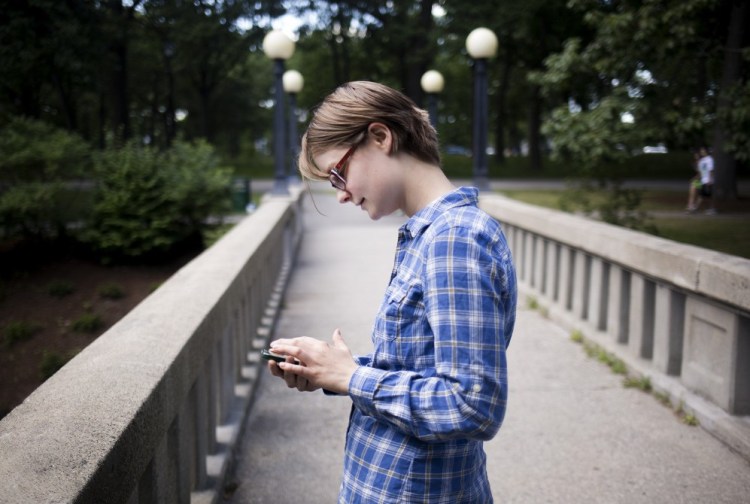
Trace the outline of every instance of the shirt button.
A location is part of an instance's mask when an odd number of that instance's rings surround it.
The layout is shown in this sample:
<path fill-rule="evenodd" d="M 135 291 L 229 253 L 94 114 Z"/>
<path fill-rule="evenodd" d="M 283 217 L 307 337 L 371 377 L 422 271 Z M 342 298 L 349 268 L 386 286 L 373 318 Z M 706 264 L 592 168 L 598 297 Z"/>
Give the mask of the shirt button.
<path fill-rule="evenodd" d="M 474 384 L 472 388 L 473 391 L 476 392 L 480 392 L 481 389 L 481 385 L 477 384 Z"/>

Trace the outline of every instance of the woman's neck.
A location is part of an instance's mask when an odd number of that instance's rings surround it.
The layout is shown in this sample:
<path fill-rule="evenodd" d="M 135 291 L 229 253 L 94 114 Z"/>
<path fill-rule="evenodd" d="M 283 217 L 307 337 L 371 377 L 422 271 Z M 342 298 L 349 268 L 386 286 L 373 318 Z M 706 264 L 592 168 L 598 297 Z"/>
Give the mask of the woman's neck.
<path fill-rule="evenodd" d="M 455 187 L 446 176 L 440 167 L 432 164 L 422 162 L 412 158 L 412 162 L 409 167 L 405 175 L 405 205 L 404 212 L 410 217 L 434 201 L 455 189 Z"/>

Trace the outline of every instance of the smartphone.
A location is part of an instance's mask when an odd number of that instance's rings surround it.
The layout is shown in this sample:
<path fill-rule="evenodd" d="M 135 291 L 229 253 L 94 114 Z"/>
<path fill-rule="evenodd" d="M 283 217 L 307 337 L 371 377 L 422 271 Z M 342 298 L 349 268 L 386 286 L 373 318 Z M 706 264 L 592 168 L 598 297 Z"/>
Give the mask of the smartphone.
<path fill-rule="evenodd" d="M 266 360 L 272 360 L 276 362 L 286 362 L 286 356 L 279 354 L 273 352 L 268 349 L 263 349 L 261 352 L 261 357 Z"/>

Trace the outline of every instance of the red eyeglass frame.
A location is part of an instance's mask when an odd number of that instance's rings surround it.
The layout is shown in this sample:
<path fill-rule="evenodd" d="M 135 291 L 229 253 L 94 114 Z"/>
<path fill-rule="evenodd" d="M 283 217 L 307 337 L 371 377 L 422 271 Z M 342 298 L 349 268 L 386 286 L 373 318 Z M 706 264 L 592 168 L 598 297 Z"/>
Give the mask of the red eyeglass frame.
<path fill-rule="evenodd" d="M 331 170 L 329 174 L 329 181 L 334 188 L 342 191 L 346 191 L 346 180 L 344 176 L 345 165 L 356 149 L 359 145 L 354 145 L 349 149 L 335 166 Z"/>

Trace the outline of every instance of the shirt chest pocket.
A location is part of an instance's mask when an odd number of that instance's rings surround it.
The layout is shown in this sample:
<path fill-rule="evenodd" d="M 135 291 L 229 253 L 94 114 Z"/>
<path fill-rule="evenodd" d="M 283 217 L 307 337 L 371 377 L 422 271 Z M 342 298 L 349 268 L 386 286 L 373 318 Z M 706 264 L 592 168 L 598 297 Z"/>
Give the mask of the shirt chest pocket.
<path fill-rule="evenodd" d="M 424 312 L 423 293 L 420 283 L 411 279 L 400 279 L 396 277 L 388 289 L 378 317 L 378 324 L 376 332 L 376 338 L 387 341 L 392 341 L 400 338 L 411 337 L 420 332 L 419 328 L 423 323 Z"/>

